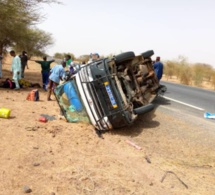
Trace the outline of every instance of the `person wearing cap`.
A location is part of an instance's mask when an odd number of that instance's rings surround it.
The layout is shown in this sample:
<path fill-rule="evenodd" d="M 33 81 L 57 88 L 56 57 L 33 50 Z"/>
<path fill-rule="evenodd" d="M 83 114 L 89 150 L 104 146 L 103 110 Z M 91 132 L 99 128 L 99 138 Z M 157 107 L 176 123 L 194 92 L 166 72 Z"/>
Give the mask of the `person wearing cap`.
<path fill-rule="evenodd" d="M 153 63 L 155 73 L 158 79 L 158 81 L 160 81 L 162 77 L 163 73 L 163 63 L 160 62 L 160 57 L 158 57 L 160 56 L 156 57 L 156 60 L 154 64 Z"/>
<path fill-rule="evenodd" d="M 100 57 L 98 53 L 91 53 L 90 56 L 89 61 L 86 63 L 91 63 L 95 61 L 100 59 Z"/>
<path fill-rule="evenodd" d="M 91 63 L 92 61 L 92 55 L 94 54 L 90 53 L 88 62 L 86 63 Z"/>
<path fill-rule="evenodd" d="M 99 59 L 100 57 L 98 53 L 94 53 L 93 55 L 92 53 L 92 61 L 100 60 Z"/>

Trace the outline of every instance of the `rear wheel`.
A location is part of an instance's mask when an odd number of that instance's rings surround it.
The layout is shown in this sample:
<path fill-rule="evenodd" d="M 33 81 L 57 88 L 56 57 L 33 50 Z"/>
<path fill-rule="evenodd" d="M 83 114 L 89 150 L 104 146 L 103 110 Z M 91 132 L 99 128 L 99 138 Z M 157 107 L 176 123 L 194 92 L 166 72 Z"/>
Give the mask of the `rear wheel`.
<path fill-rule="evenodd" d="M 134 52 L 130 52 L 132 51 L 128 52 L 122 53 L 116 56 L 115 55 L 115 60 L 116 64 L 119 64 L 123 62 L 128 60 L 132 60 L 135 56 Z"/>
<path fill-rule="evenodd" d="M 144 52 L 141 54 L 143 58 L 150 58 L 153 54 L 154 56 L 154 51 L 153 50 L 149 50 L 145 52 Z"/>
<path fill-rule="evenodd" d="M 154 105 L 153 104 L 150 104 L 137 108 L 134 109 L 134 113 L 140 115 L 138 114 L 142 114 L 152 111 L 154 109 Z"/>

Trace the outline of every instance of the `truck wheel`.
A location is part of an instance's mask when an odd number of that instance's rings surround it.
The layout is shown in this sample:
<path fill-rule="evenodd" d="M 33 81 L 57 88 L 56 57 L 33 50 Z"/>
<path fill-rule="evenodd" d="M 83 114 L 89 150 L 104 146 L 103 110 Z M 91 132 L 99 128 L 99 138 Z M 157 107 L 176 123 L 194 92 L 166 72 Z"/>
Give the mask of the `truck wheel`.
<path fill-rule="evenodd" d="M 154 105 L 152 104 L 148 104 L 148 105 L 137 108 L 134 109 L 134 113 L 140 115 L 138 114 L 143 114 L 149 112 L 154 109 Z"/>
<path fill-rule="evenodd" d="M 115 56 L 115 60 L 116 64 L 118 64 L 124 61 L 133 59 L 135 56 L 134 52 L 130 52 L 132 51 L 123 53 L 120 54 Z"/>
<path fill-rule="evenodd" d="M 144 52 L 141 54 L 143 58 L 150 58 L 154 53 L 154 51 L 153 50 L 149 50 L 145 52 Z"/>

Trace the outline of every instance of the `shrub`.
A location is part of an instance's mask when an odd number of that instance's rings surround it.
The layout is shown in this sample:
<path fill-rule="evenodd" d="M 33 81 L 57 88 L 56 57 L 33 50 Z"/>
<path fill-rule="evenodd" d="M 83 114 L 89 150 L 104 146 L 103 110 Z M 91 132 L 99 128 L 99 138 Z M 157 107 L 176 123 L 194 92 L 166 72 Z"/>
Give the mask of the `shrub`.
<path fill-rule="evenodd" d="M 196 64 L 192 67 L 193 77 L 194 85 L 200 87 L 202 84 L 204 76 L 204 67 L 200 64 Z"/>
<path fill-rule="evenodd" d="M 188 65 L 182 65 L 184 66 L 180 66 L 179 72 L 180 74 L 179 78 L 181 83 L 186 85 L 190 85 L 192 82 L 192 74 L 191 67 Z"/>
<path fill-rule="evenodd" d="M 210 72 L 212 72 L 211 80 L 211 84 L 214 88 L 215 91 L 215 70 L 214 70 Z"/>
<path fill-rule="evenodd" d="M 170 78 L 171 79 L 175 72 L 175 68 L 176 66 L 174 61 L 171 61 L 169 60 L 164 63 L 165 65 L 164 69 L 164 73 L 167 77 L 168 80 Z"/>

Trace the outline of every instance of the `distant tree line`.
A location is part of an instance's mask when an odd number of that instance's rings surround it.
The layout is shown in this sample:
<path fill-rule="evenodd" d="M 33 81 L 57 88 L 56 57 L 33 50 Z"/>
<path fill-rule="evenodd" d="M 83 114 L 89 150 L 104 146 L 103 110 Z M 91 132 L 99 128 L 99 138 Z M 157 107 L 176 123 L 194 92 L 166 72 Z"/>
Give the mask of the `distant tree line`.
<path fill-rule="evenodd" d="M 182 84 L 189 85 L 193 84 L 194 86 L 201 87 L 204 81 L 205 81 L 211 84 L 214 88 L 215 91 L 215 70 L 211 65 L 203 63 L 189 63 L 187 59 L 185 57 L 181 56 L 179 56 L 178 59 L 174 60 L 169 60 L 165 61 L 164 66 L 164 74 L 170 79 L 174 76 L 176 76 Z"/>
<path fill-rule="evenodd" d="M 42 21 L 45 17 L 39 11 L 41 4 L 60 3 L 56 0 L 1 0 L 0 3 L 0 54 L 8 48 L 12 48 L 18 51 L 26 50 L 29 54 L 34 55 L 43 55 L 47 46 L 53 44 L 53 40 L 51 34 L 35 27 L 35 25 Z"/>

